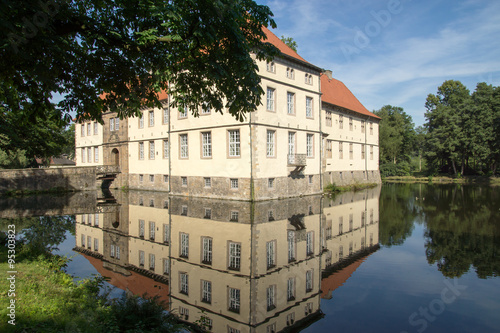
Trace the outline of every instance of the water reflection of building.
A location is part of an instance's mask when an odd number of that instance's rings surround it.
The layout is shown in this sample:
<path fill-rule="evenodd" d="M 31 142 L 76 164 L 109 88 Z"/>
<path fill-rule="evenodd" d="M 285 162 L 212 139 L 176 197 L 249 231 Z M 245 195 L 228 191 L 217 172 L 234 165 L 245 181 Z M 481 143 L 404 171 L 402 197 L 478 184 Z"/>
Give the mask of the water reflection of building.
<path fill-rule="evenodd" d="M 329 286 L 328 275 L 375 249 L 378 242 L 378 189 L 351 194 L 345 194 L 332 201 L 317 196 L 294 199 L 253 203 L 194 198 L 168 197 L 166 193 L 142 191 L 132 191 L 117 200 L 119 204 L 100 209 L 100 213 L 88 214 L 77 218 L 76 249 L 102 261 L 103 275 L 111 276 L 122 289 L 139 290 L 162 295 L 169 291 L 170 309 L 183 320 L 190 323 L 204 322 L 213 332 L 272 332 L 298 330 L 321 318 L 320 299 L 326 294 L 321 282 Z M 150 285 L 162 286 L 158 293 Z M 137 283 L 150 284 L 138 289 Z"/>

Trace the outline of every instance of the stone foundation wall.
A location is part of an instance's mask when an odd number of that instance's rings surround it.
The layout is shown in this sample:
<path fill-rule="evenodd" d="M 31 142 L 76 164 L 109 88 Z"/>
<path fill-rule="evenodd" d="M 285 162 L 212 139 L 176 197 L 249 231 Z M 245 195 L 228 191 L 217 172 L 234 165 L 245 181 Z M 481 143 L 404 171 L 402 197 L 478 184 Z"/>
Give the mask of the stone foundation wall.
<path fill-rule="evenodd" d="M 67 191 L 95 190 L 101 185 L 96 183 L 96 176 L 95 167 L 73 167 L 71 168 L 50 168 L 28 169 L 0 170 L 0 194 L 12 190 L 39 191 L 45 191 L 56 188 Z"/>
<path fill-rule="evenodd" d="M 367 171 L 359 170 L 357 171 L 338 171 L 326 172 L 323 174 L 324 180 L 324 187 L 332 183 L 338 186 L 344 186 L 356 184 L 377 183 L 381 183 L 381 179 L 379 170 Z"/>
<path fill-rule="evenodd" d="M 187 178 L 187 186 L 182 185 L 182 176 L 170 176 L 171 185 L 171 193 L 174 195 L 211 198 L 218 198 L 236 200 L 244 200 L 248 201 L 251 200 L 251 193 L 250 178 L 238 178 L 238 189 L 231 189 L 231 178 L 221 177 L 210 177 L 211 181 L 211 187 L 205 187 L 205 177 L 192 176 Z"/>
<path fill-rule="evenodd" d="M 320 178 L 320 174 L 314 175 L 302 175 L 272 178 L 272 187 L 269 186 L 270 178 L 262 178 L 254 179 L 255 201 L 297 197 L 322 193 Z"/>

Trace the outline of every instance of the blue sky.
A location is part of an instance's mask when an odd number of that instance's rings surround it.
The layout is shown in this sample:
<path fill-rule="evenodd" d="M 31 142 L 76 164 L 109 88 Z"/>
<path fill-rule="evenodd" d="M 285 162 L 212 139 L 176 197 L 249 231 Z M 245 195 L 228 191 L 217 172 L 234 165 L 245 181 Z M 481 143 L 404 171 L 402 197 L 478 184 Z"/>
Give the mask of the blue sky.
<path fill-rule="evenodd" d="M 270 6 L 278 27 L 272 31 L 277 35 L 291 37 L 298 43 L 298 53 L 308 61 L 322 68 L 333 70 L 335 78 L 344 82 L 369 111 L 377 110 L 387 104 L 403 107 L 406 113 L 411 115 L 417 127 L 425 122 L 425 100 L 429 93 L 436 93 L 438 87 L 447 79 L 459 80 L 473 92 L 478 82 L 484 82 L 500 87 L 500 1 L 494 0 L 348 0 L 255 0 L 260 4 Z"/>

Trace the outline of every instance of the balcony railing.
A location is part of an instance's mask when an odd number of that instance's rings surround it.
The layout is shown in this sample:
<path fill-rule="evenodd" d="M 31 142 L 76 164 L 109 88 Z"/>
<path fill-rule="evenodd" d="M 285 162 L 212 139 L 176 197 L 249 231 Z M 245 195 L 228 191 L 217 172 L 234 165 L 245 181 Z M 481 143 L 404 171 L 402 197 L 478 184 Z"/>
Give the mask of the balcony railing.
<path fill-rule="evenodd" d="M 100 166 L 96 166 L 96 174 L 115 174 L 120 173 L 120 166 L 118 165 L 102 165 Z"/>
<path fill-rule="evenodd" d="M 290 166 L 294 166 L 305 167 L 306 165 L 306 154 L 288 154 L 288 165 Z"/>

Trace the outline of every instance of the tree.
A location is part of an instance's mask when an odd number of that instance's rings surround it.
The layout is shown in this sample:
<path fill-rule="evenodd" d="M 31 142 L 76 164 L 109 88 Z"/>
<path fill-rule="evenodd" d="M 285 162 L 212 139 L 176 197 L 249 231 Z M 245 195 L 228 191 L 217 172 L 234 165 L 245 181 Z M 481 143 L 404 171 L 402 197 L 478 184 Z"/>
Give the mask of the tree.
<path fill-rule="evenodd" d="M 74 133 L 70 140 L 65 133 L 65 124 L 60 118 L 58 110 L 49 110 L 43 117 L 36 115 L 32 122 L 25 122 L 22 113 L 4 111 L 0 119 L 0 150 L 3 154 L 0 153 L 0 167 L 5 168 L 20 168 L 30 166 L 34 166 L 35 161 L 35 157 L 41 158 L 47 161 L 51 156 L 59 156 L 62 152 L 63 148 L 69 144 L 74 146 Z"/>
<path fill-rule="evenodd" d="M 381 170 L 385 169 L 389 170 L 385 176 L 401 173 L 395 165 L 399 164 L 407 170 L 402 173 L 409 173 L 409 162 L 415 138 L 414 124 L 410 115 L 406 114 L 402 108 L 389 105 L 386 105 L 379 110 L 374 112 L 377 116 L 381 117 L 379 128 L 380 158 Z"/>
<path fill-rule="evenodd" d="M 463 132 L 466 111 L 470 106 L 470 94 L 468 89 L 460 81 L 447 80 L 438 89 L 437 95 L 429 94 L 425 104 L 427 111 L 425 115 L 427 121 L 425 125 L 427 132 L 427 158 L 431 161 L 431 165 L 450 164 L 455 175 L 457 174 L 457 164 L 461 166 L 461 174 L 464 174 L 465 162 L 467 156 L 468 136 Z"/>
<path fill-rule="evenodd" d="M 285 37 L 283 34 L 281 37 L 281 41 L 282 41 L 294 51 L 297 52 L 298 48 L 298 45 L 296 41 L 291 37 Z"/>
<path fill-rule="evenodd" d="M 260 60 L 270 60 L 280 52 L 266 40 L 262 26 L 276 27 L 270 9 L 251 0 L 170 0 L 106 1 L 90 0 L 45 2 L 36 0 L 2 2 L 0 33 L 1 56 L 0 71 L 0 113 L 16 113 L 24 123 L 56 113 L 68 122 L 71 118 L 69 112 L 74 111 L 79 119 L 95 119 L 102 122 L 102 110 L 116 111 L 120 118 L 137 115 L 141 106 L 161 106 L 157 95 L 161 90 L 168 91 L 175 107 L 179 104 L 189 106 L 194 115 L 201 102 L 221 113 L 226 107 L 236 119 L 242 121 L 246 113 L 255 109 L 260 105 L 263 92 L 251 52 Z M 60 93 L 64 98 L 56 105 L 50 102 L 53 93 Z"/>

